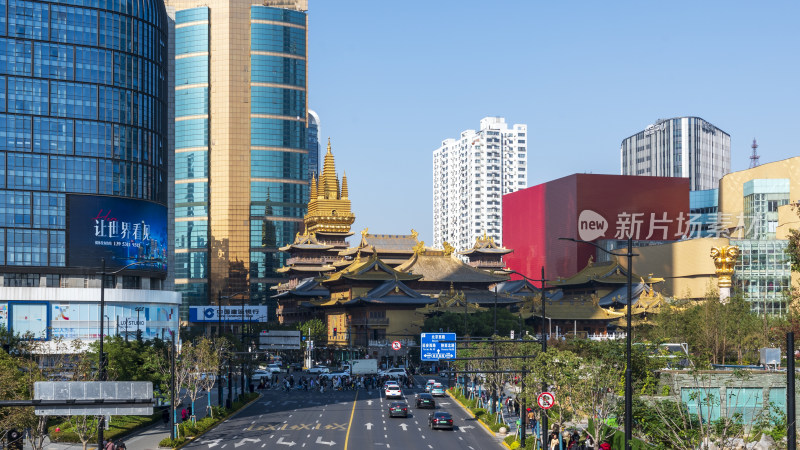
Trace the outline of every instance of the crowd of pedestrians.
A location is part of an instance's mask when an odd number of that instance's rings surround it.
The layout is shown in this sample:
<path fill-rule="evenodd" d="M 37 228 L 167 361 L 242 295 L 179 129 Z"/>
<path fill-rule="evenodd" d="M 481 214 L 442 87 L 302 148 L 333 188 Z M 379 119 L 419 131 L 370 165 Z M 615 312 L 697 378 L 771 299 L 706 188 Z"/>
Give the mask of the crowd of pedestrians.
<path fill-rule="evenodd" d="M 323 392 L 333 390 L 340 391 L 344 390 L 371 389 L 382 388 L 391 378 L 387 376 L 371 375 L 359 375 L 355 376 L 341 375 L 327 376 L 323 374 L 315 376 L 300 376 L 296 377 L 292 374 L 288 374 L 281 377 L 277 374 L 273 374 L 271 378 L 262 378 L 256 388 L 260 390 L 269 389 L 278 389 L 288 392 L 295 390 Z M 413 380 L 411 376 L 404 375 L 395 380 L 402 386 L 413 387 Z"/>

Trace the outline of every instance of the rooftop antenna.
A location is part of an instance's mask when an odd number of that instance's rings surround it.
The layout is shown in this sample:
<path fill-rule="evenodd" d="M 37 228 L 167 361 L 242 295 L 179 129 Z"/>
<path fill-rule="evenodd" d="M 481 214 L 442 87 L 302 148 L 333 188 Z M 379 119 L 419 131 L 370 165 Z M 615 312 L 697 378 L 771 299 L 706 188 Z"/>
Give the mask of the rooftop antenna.
<path fill-rule="evenodd" d="M 754 168 L 758 166 L 759 164 L 759 158 L 760 158 L 757 152 L 758 145 L 755 138 L 754 138 L 751 146 L 752 150 L 752 153 L 750 157 L 750 168 Z"/>

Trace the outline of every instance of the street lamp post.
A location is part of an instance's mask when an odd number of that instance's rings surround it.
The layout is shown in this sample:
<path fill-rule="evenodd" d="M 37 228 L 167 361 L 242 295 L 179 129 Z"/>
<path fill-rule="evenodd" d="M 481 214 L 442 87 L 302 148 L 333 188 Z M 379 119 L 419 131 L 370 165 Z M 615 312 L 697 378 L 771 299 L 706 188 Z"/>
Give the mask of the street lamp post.
<path fill-rule="evenodd" d="M 174 441 L 178 435 L 177 430 L 177 421 L 175 403 L 177 398 L 175 390 L 175 358 L 176 360 L 175 332 L 173 332 L 171 338 L 171 350 L 170 369 L 171 373 L 170 382 L 170 390 L 171 394 L 170 407 L 171 435 L 171 439 Z"/>
<path fill-rule="evenodd" d="M 221 322 L 222 312 L 221 307 L 223 299 L 232 300 L 236 295 L 248 294 L 250 291 L 243 291 L 234 293 L 226 296 L 222 296 L 221 289 L 218 293 L 217 307 L 218 305 L 217 320 L 217 336 L 221 338 L 221 332 L 222 320 Z M 232 367 L 232 357 L 229 356 L 228 361 L 228 392 L 227 405 L 230 406 L 233 404 L 232 393 L 233 395 L 233 383 L 232 376 L 233 372 Z M 218 399 L 220 406 L 222 405 L 223 393 L 222 394 L 223 387 L 221 381 L 218 387 Z M 244 297 L 242 297 L 242 325 L 240 326 L 244 327 Z M 222 376 L 222 362 L 220 361 L 218 368 L 219 379 L 221 380 Z M 242 327 L 241 334 L 242 345 L 244 346 L 244 331 Z M 244 375 L 242 370 L 242 394 L 244 387 Z"/>
<path fill-rule="evenodd" d="M 222 368 L 221 359 L 222 355 L 220 351 L 218 363 L 217 379 L 218 401 L 218 406 L 222 407 L 223 401 L 223 396 L 222 375 Z M 218 293 L 218 309 L 217 316 L 218 320 L 217 333 L 217 340 L 218 346 L 221 341 L 220 339 L 221 335 L 221 298 L 222 300 L 221 289 Z"/>
<path fill-rule="evenodd" d="M 496 336 L 498 335 L 497 320 L 497 312 L 498 290 L 498 286 L 499 285 L 495 284 L 494 289 L 494 335 Z"/>
<path fill-rule="evenodd" d="M 105 258 L 101 258 L 101 269 L 100 273 L 101 277 L 100 284 L 101 284 L 100 295 L 100 310 L 99 351 L 99 356 L 98 381 L 106 381 L 106 364 L 104 350 L 104 334 L 105 302 L 104 294 L 105 288 L 105 280 L 108 275 L 114 275 L 126 269 L 135 265 L 141 264 L 144 262 L 133 262 L 115 271 L 106 273 L 106 263 Z M 104 419 L 102 416 L 98 422 L 98 448 L 103 448 L 104 434 Z"/>
<path fill-rule="evenodd" d="M 241 319 L 240 332 L 241 336 L 242 352 L 245 348 L 245 336 L 244 332 L 245 320 L 245 301 L 244 296 L 242 296 L 241 309 Z M 241 388 L 240 390 L 242 397 L 245 393 L 245 366 L 244 355 L 242 355 L 242 359 L 240 365 L 240 374 Z"/>
<path fill-rule="evenodd" d="M 514 270 L 508 270 L 509 273 L 513 273 L 519 275 L 529 282 L 538 281 L 541 283 L 542 318 L 541 329 L 541 336 L 542 352 L 546 354 L 547 348 L 547 333 L 545 333 L 545 321 L 546 315 L 545 306 L 546 304 L 544 290 L 546 281 L 545 277 L 544 266 L 541 269 L 541 278 L 537 280 L 532 279 L 521 273 Z M 525 402 L 523 396 L 523 400 L 520 417 L 521 436 L 520 441 L 520 446 L 524 448 L 526 441 L 526 422 L 527 416 L 525 412 Z M 541 424 L 541 428 L 543 448 L 548 448 L 548 420 L 546 410 L 542 410 Z M 522 385 L 523 393 L 524 391 L 524 380 L 526 373 L 525 360 L 523 360 Z M 542 383 L 542 392 L 547 391 L 547 384 L 544 380 Z M 522 339 L 521 313 L 520 315 L 520 339 Z"/>
<path fill-rule="evenodd" d="M 627 240 L 627 253 L 623 254 L 610 251 L 600 246 L 593 242 L 571 238 L 558 238 L 561 240 L 590 244 L 596 248 L 612 256 L 627 256 L 627 289 L 626 336 L 626 359 L 625 382 L 625 437 L 624 446 L 625 450 L 630 449 L 632 437 L 632 375 L 631 364 L 632 342 L 631 328 L 632 306 L 632 259 L 634 255 L 632 252 L 632 237 L 629 236 Z"/>

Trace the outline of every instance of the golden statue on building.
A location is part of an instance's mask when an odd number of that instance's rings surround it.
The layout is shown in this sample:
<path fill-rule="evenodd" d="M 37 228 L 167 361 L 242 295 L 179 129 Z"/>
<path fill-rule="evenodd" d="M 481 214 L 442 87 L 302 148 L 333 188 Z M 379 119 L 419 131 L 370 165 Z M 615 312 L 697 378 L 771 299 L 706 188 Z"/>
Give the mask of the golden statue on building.
<path fill-rule="evenodd" d="M 720 292 L 720 301 L 724 303 L 730 296 L 730 291 L 732 284 L 732 276 L 734 272 L 735 266 L 741 250 L 736 246 L 722 246 L 720 247 L 712 247 L 710 254 L 714 261 L 715 267 L 715 272 L 718 278 L 718 285 Z"/>

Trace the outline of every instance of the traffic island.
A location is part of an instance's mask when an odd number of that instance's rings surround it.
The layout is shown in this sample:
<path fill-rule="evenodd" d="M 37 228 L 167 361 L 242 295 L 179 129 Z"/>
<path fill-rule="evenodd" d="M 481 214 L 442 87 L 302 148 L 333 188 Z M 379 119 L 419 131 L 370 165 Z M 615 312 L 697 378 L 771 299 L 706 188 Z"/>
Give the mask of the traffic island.
<path fill-rule="evenodd" d="M 506 424 L 497 421 L 496 415 L 489 412 L 482 408 L 478 408 L 475 400 L 466 398 L 462 395 L 454 388 L 446 389 L 447 394 L 451 398 L 460 406 L 471 414 L 487 433 L 496 438 L 503 437 L 498 434 L 501 428 L 507 428 Z"/>

